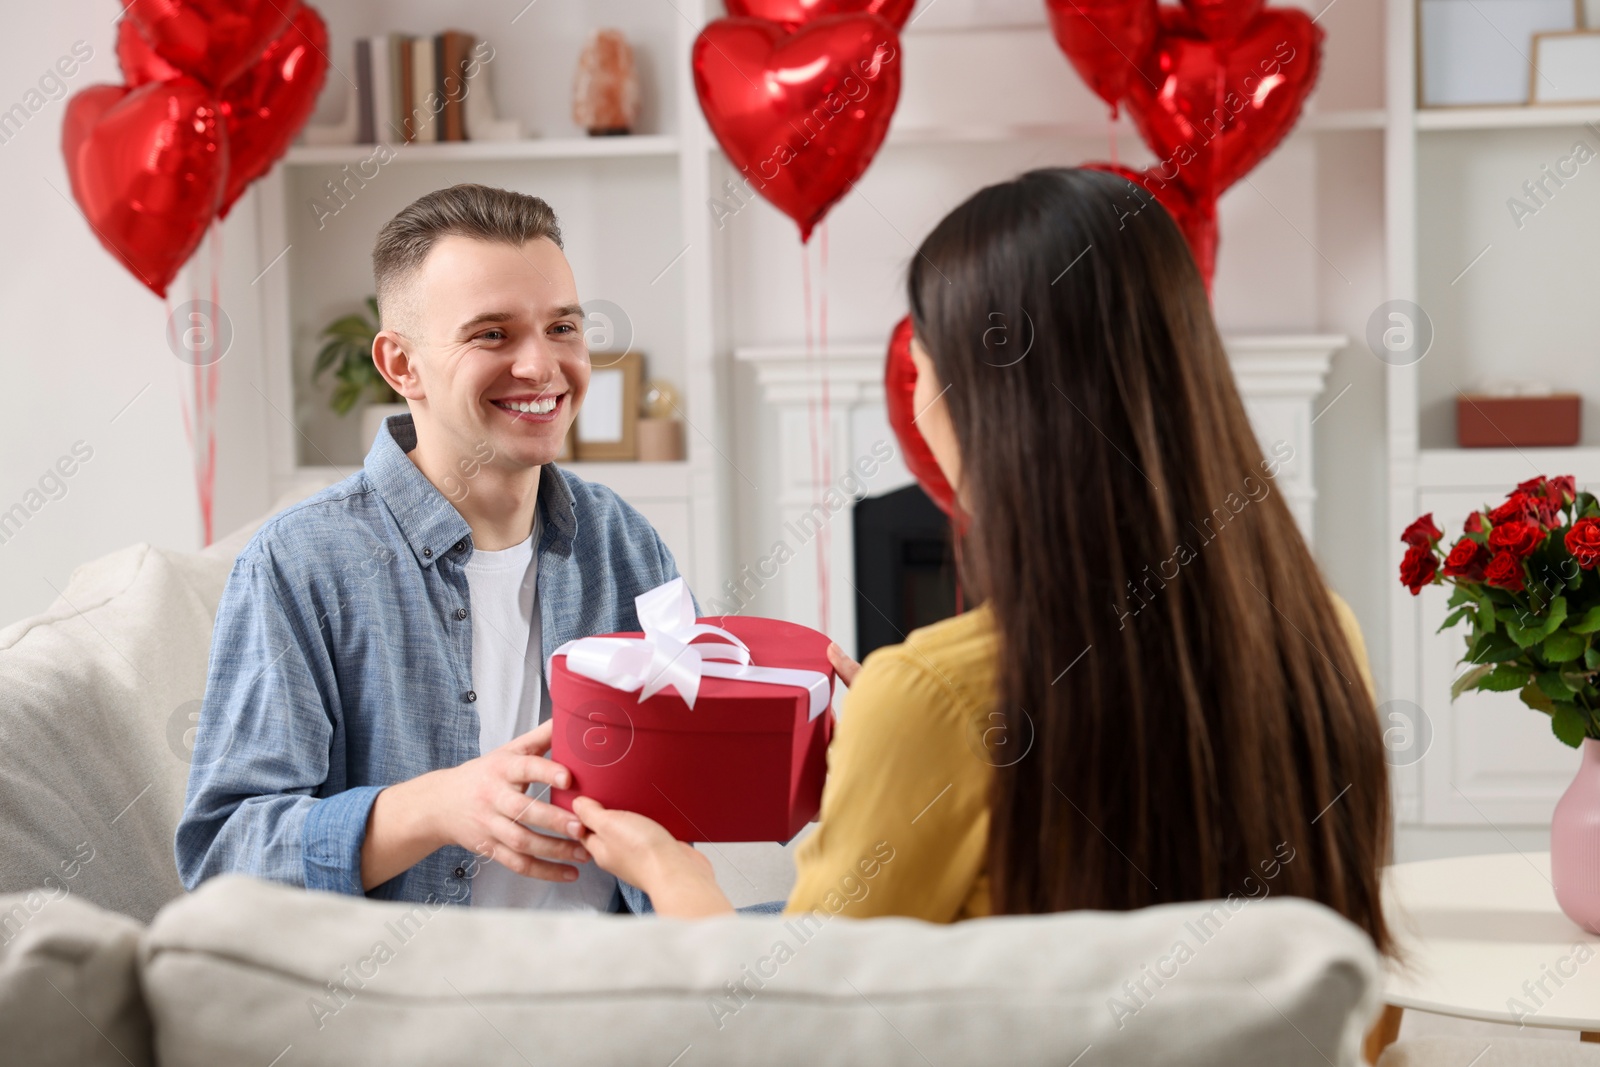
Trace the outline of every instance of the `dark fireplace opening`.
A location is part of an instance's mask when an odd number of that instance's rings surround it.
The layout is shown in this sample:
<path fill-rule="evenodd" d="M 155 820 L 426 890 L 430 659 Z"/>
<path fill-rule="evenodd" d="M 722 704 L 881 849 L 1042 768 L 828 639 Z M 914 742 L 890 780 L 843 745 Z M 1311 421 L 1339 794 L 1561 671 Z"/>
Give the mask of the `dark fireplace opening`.
<path fill-rule="evenodd" d="M 853 509 L 856 601 L 857 659 L 863 659 L 874 649 L 901 641 L 914 629 L 957 614 L 957 586 L 949 520 L 916 483 L 902 489 L 859 501 Z"/>

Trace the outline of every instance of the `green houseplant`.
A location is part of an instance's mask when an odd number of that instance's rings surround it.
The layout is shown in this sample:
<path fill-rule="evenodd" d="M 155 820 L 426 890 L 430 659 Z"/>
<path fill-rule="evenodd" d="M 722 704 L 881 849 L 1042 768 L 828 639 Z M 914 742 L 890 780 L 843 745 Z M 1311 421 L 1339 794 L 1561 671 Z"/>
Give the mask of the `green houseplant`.
<path fill-rule="evenodd" d="M 313 367 L 313 382 L 319 381 L 324 373 L 333 368 L 336 383 L 330 398 L 330 407 L 340 415 L 348 414 L 366 393 L 374 404 L 400 404 L 401 399 L 377 371 L 371 356 L 373 340 L 381 325 L 376 298 L 370 295 L 364 303 L 368 313 L 357 312 L 338 318 L 324 327 L 318 338 L 324 342 Z"/>

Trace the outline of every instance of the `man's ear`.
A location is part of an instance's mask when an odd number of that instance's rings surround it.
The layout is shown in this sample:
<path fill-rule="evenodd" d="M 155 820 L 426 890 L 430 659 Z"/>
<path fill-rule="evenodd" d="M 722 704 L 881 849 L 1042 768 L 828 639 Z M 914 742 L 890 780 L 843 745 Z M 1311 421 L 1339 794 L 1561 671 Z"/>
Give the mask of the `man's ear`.
<path fill-rule="evenodd" d="M 395 331 L 383 329 L 373 337 L 372 357 L 376 368 L 392 388 L 404 398 L 420 400 L 425 397 L 416 365 L 417 357 L 411 350 L 411 342 Z"/>

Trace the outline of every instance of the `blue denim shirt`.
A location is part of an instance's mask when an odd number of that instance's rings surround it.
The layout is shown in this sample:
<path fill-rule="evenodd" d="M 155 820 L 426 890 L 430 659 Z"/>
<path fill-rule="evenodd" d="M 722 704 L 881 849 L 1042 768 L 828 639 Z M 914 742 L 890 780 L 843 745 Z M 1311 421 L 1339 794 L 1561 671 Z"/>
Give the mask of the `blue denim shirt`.
<path fill-rule="evenodd" d="M 310 888 L 361 895 L 360 855 L 372 802 L 384 787 L 479 756 L 479 722 L 471 680 L 471 621 L 465 564 L 474 550 L 469 524 L 406 455 L 417 443 L 412 417 L 390 416 L 359 472 L 270 518 L 238 555 L 219 605 L 185 804 L 174 842 L 178 869 L 187 889 L 218 873 L 237 872 Z M 610 490 L 546 464 L 536 500 L 543 517 L 537 578 L 544 661 L 564 641 L 603 632 L 637 630 L 634 596 L 679 575 L 673 557 L 648 522 Z M 449 845 L 366 894 L 377 899 L 470 904 L 471 879 L 480 862 L 469 849 Z M 624 883 L 621 896 L 631 911 L 649 910 L 648 897 Z"/>

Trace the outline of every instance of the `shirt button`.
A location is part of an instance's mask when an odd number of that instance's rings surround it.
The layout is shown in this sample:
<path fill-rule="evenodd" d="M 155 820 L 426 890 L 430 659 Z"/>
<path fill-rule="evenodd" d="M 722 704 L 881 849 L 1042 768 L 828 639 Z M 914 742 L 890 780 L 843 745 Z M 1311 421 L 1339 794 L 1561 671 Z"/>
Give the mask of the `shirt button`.
<path fill-rule="evenodd" d="M 471 702 L 476 702 L 477 696 L 474 690 L 468 690 L 465 694 L 465 700 L 470 703 Z"/>
<path fill-rule="evenodd" d="M 422 551 L 423 556 L 426 558 L 431 558 L 433 552 L 431 548 L 425 547 Z"/>
<path fill-rule="evenodd" d="M 459 866 L 454 869 L 454 876 L 459 879 L 465 878 L 466 872 L 464 866 Z"/>
<path fill-rule="evenodd" d="M 454 617 L 458 620 L 463 620 L 467 618 L 469 612 L 464 608 L 458 608 L 454 613 Z"/>
<path fill-rule="evenodd" d="M 465 551 L 466 543 L 464 539 L 459 541 L 453 546 L 453 550 L 458 553 Z"/>

